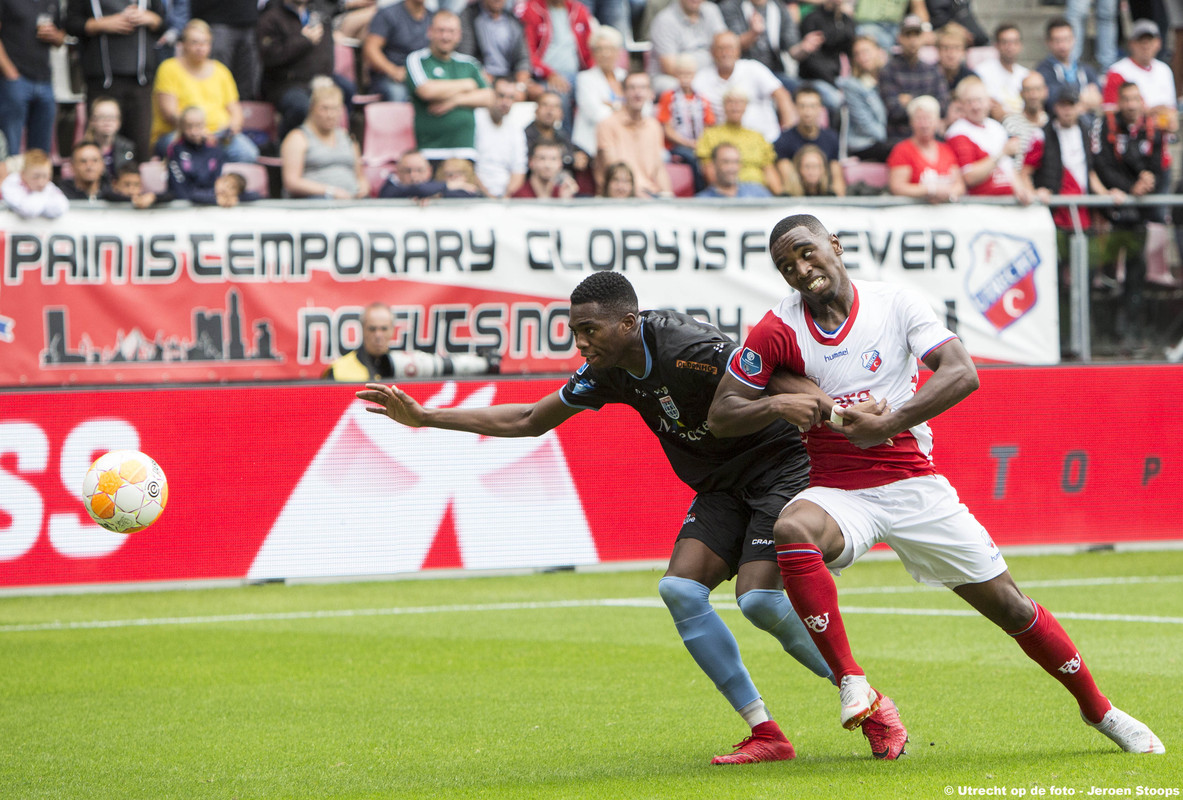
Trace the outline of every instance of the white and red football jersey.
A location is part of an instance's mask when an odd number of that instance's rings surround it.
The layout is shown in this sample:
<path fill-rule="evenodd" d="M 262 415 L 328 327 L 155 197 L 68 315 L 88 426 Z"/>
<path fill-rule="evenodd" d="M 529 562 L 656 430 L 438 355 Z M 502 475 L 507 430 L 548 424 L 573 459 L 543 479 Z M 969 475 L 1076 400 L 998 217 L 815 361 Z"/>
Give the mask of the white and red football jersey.
<path fill-rule="evenodd" d="M 1001 153 L 1009 137 L 1002 124 L 988 117 L 981 126 L 964 118 L 960 118 L 950 125 L 946 133 L 946 141 L 953 150 L 962 169 L 986 157 Z M 968 189 L 969 195 L 1008 195 L 1013 193 L 1016 165 L 1011 157 L 1003 156 L 998 160 L 994 169 L 986 180 Z"/>
<path fill-rule="evenodd" d="M 854 281 L 855 300 L 849 317 L 837 331 L 825 331 L 816 324 L 800 294 L 794 292 L 764 316 L 729 361 L 728 371 L 744 384 L 763 390 L 778 366 L 808 377 L 839 404 L 846 407 L 869 399 L 885 400 L 896 410 L 912 399 L 918 386 L 918 360 L 954 337 L 923 299 L 908 290 L 887 283 Z M 869 488 L 908 478 L 936 474 L 931 459 L 932 435 L 926 422 L 894 437 L 892 445 L 883 444 L 865 450 L 852 445 L 844 436 L 822 425 L 802 434 L 811 460 L 810 485 L 850 489 Z"/>
<path fill-rule="evenodd" d="M 1117 104 L 1119 97 L 1119 90 L 1122 83 L 1131 82 L 1138 86 L 1146 109 L 1162 106 L 1176 107 L 1176 94 L 1173 73 L 1168 65 L 1156 59 L 1152 60 L 1149 67 L 1142 67 L 1128 57 L 1120 60 L 1110 67 L 1103 93 L 1103 102 L 1107 104 Z"/>

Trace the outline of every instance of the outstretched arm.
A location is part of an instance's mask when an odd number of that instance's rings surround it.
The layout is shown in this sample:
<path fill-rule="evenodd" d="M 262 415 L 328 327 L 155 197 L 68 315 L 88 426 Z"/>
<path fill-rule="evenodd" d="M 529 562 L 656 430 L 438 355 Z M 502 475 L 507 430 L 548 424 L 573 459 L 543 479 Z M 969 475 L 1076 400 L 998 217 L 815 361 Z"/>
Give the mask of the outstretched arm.
<path fill-rule="evenodd" d="M 480 408 L 425 408 L 398 387 L 368 382 L 365 389 L 355 394 L 359 399 L 377 404 L 365 407 L 367 411 L 387 416 L 399 423 L 411 427 L 429 427 L 468 432 L 497 437 L 515 437 L 538 436 L 554 428 L 580 411 L 562 403 L 557 391 L 531 404 L 503 404 Z"/>
<path fill-rule="evenodd" d="M 746 385 L 730 374 L 725 373 L 717 388 L 707 420 L 712 434 L 718 438 L 743 436 L 760 430 L 778 419 L 784 419 L 805 431 L 816 426 L 834 402 L 806 378 L 795 376 L 800 382 L 778 373 L 769 385 L 769 392 L 789 391 L 794 393 L 765 394 L 759 389 Z"/>

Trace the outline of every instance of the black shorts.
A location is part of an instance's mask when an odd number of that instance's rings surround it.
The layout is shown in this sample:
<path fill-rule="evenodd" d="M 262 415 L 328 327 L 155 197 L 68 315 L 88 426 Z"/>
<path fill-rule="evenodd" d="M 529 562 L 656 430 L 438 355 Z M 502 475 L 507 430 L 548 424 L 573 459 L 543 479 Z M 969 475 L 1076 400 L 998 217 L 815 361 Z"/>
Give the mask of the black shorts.
<path fill-rule="evenodd" d="M 701 493 L 696 496 L 689 509 L 678 536 L 679 540 L 686 538 L 700 540 L 727 564 L 733 578 L 740 566 L 751 561 L 776 561 L 773 527 L 782 509 L 794 496 L 808 486 L 808 473 L 781 470 L 768 472 L 765 477 L 738 490 Z"/>

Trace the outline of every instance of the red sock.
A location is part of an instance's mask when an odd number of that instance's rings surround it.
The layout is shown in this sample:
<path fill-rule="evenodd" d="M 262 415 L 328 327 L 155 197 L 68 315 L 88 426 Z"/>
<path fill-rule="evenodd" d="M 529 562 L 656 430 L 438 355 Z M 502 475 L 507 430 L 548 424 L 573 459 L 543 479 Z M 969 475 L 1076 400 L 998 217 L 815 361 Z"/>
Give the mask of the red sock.
<path fill-rule="evenodd" d="M 838 605 L 836 588 L 832 575 L 825 566 L 820 549 L 811 544 L 777 545 L 777 557 L 785 589 L 797 613 L 804 623 L 817 647 L 838 681 L 847 674 L 865 675 L 853 658 Z"/>
<path fill-rule="evenodd" d="M 1108 700 L 1099 690 L 1073 642 L 1053 615 L 1032 599 L 1035 615 L 1022 631 L 1008 632 L 1028 656 L 1064 685 L 1077 701 L 1083 714 L 1090 722 L 1098 723 L 1112 706 Z"/>

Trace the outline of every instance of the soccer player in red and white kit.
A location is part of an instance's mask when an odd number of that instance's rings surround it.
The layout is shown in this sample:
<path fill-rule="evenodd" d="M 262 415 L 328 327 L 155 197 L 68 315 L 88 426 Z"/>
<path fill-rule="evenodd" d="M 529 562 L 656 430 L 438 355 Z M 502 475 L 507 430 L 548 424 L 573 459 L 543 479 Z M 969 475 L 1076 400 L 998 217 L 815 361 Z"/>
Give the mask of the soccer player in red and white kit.
<path fill-rule="evenodd" d="M 741 435 L 781 416 L 793 395 L 763 393 L 778 368 L 808 377 L 819 386 L 819 410 L 836 421 L 809 430 L 804 438 L 811 462 L 810 486 L 786 505 L 773 529 L 785 590 L 839 682 L 842 726 L 853 730 L 877 709 L 881 699 L 852 655 L 838 604 L 833 576 L 881 541 L 890 545 L 917 582 L 947 586 L 1012 637 L 1025 653 L 1070 690 L 1085 720 L 1128 752 L 1164 753 L 1163 744 L 1147 726 L 1112 705 L 1098 688 L 1075 645 L 1051 613 L 1017 589 L 999 549 L 932 464 L 929 419 L 950 408 L 979 386 L 975 367 L 956 335 L 945 328 L 924 300 L 897 285 L 851 280 L 842 262 L 843 246 L 814 216 L 798 215 L 782 219 L 771 232 L 770 253 L 777 269 L 794 292 L 767 314 L 733 355 L 709 413 L 711 432 L 720 437 Z M 934 372 L 918 389 L 918 358 Z M 851 406 L 873 400 L 885 411 L 877 415 Z"/>

